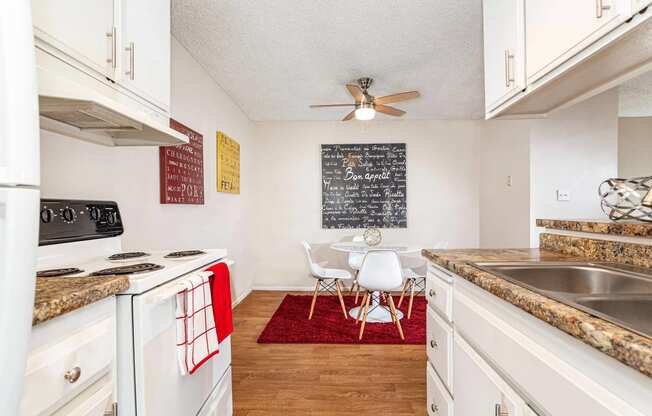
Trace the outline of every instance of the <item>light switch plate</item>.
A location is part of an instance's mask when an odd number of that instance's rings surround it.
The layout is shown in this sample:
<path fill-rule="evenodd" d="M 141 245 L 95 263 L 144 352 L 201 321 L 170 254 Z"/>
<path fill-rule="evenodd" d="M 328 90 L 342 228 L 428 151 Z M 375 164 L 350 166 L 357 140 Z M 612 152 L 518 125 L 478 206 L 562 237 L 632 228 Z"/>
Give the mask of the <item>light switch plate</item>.
<path fill-rule="evenodd" d="M 557 190 L 557 200 L 560 201 L 569 201 L 571 200 L 570 191 L 564 190 Z"/>

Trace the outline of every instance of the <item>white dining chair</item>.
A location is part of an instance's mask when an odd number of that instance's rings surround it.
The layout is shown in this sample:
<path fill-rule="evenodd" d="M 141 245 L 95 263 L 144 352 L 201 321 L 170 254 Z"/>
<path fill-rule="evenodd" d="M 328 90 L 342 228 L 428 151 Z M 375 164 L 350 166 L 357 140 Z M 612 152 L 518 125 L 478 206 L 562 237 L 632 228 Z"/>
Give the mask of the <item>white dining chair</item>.
<path fill-rule="evenodd" d="M 360 291 L 360 286 L 358 282 L 357 276 L 365 256 L 365 253 L 352 252 L 348 254 L 348 264 L 350 268 L 354 271 L 354 279 L 350 289 L 349 294 L 352 294 L 355 289 L 355 295 L 354 304 L 357 305 Z M 355 236 L 352 238 L 352 242 L 364 244 L 364 236 Z"/>
<path fill-rule="evenodd" d="M 362 315 L 362 323 L 359 334 L 360 341 L 363 336 L 368 312 L 371 299 L 373 295 L 372 292 L 378 292 L 387 299 L 393 321 L 396 325 L 401 339 L 405 339 L 396 308 L 390 291 L 401 286 L 403 278 L 401 264 L 398 256 L 396 252 L 389 250 L 372 250 L 367 253 L 364 259 L 358 275 L 358 281 L 361 287 L 365 289 L 359 313 L 356 321 L 360 321 L 360 312 Z"/>
<path fill-rule="evenodd" d="M 426 260 L 420 257 L 405 256 L 400 259 L 403 266 L 403 276 L 405 280 L 401 295 L 399 299 L 398 306 L 400 308 L 408 289 L 410 292 L 407 318 L 411 319 L 413 304 L 415 293 L 418 295 L 425 293 L 426 285 L 427 264 Z M 448 246 L 448 242 L 444 241 L 431 245 L 435 249 L 446 249 Z"/>
<path fill-rule="evenodd" d="M 401 259 L 402 267 L 402 274 L 405 281 L 397 306 L 400 308 L 404 299 L 409 290 L 409 298 L 407 318 L 411 320 L 411 315 L 413 307 L 414 296 L 425 293 L 427 264 L 426 260 L 418 257 L 402 257 Z M 404 266 L 409 265 L 409 267 Z"/>
<path fill-rule="evenodd" d="M 342 280 L 348 280 L 352 278 L 351 273 L 346 270 L 330 268 L 325 268 L 326 262 L 321 263 L 317 263 L 313 260 L 312 253 L 312 249 L 309 243 L 303 241 L 302 244 L 305 250 L 311 276 L 317 279 L 309 313 L 309 320 L 312 319 L 317 298 L 320 291 L 325 291 L 333 294 L 337 294 L 345 319 L 349 318 L 348 316 L 342 295 Z"/>

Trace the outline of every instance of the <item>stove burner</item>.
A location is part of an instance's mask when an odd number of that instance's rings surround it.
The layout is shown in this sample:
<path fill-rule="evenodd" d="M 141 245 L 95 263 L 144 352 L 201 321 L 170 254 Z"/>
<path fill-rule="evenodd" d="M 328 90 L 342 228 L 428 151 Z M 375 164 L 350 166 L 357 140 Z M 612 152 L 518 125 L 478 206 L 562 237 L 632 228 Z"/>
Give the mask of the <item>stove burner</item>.
<path fill-rule="evenodd" d="M 81 273 L 84 271 L 78 268 L 77 268 L 62 268 L 58 269 L 54 269 L 39 271 L 37 273 L 37 277 L 55 277 L 68 275 Z"/>
<path fill-rule="evenodd" d="M 140 264 L 135 264 L 104 269 L 94 272 L 89 275 L 94 276 L 121 275 L 142 273 L 152 271 L 159 270 L 163 268 L 164 266 L 159 265 L 151 263 L 138 263 Z"/>
<path fill-rule="evenodd" d="M 164 258 L 180 258 L 199 255 L 201 254 L 205 254 L 205 252 L 200 250 L 187 250 L 185 251 L 180 251 L 172 252 L 164 256 Z"/>
<path fill-rule="evenodd" d="M 134 259 L 149 256 L 149 253 L 141 252 L 127 252 L 123 253 L 119 253 L 112 255 L 108 257 L 108 260 L 123 260 Z"/>

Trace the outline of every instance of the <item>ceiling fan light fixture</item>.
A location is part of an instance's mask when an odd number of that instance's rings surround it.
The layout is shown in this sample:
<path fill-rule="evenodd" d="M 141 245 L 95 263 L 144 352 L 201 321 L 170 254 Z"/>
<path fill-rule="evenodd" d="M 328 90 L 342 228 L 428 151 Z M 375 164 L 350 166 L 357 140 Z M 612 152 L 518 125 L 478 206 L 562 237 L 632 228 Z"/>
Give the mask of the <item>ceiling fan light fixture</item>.
<path fill-rule="evenodd" d="M 355 110 L 355 117 L 357 120 L 364 121 L 368 121 L 374 119 L 376 111 L 375 110 L 371 104 L 361 104 L 361 106 Z"/>

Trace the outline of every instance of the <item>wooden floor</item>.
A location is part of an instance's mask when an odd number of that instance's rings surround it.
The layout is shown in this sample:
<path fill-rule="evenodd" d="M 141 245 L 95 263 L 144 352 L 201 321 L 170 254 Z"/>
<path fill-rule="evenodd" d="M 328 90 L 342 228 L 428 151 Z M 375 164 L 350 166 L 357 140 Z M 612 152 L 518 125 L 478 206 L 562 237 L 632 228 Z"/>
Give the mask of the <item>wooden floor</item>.
<path fill-rule="evenodd" d="M 256 339 L 286 294 L 282 292 L 253 291 L 234 311 L 235 332 L 232 338 L 233 352 L 233 389 L 235 416 L 277 415 L 290 416 L 319 416 L 336 415 L 340 416 L 391 415 L 395 416 L 426 415 L 426 357 L 425 346 L 404 345 L 331 345 L 257 344 Z"/>

